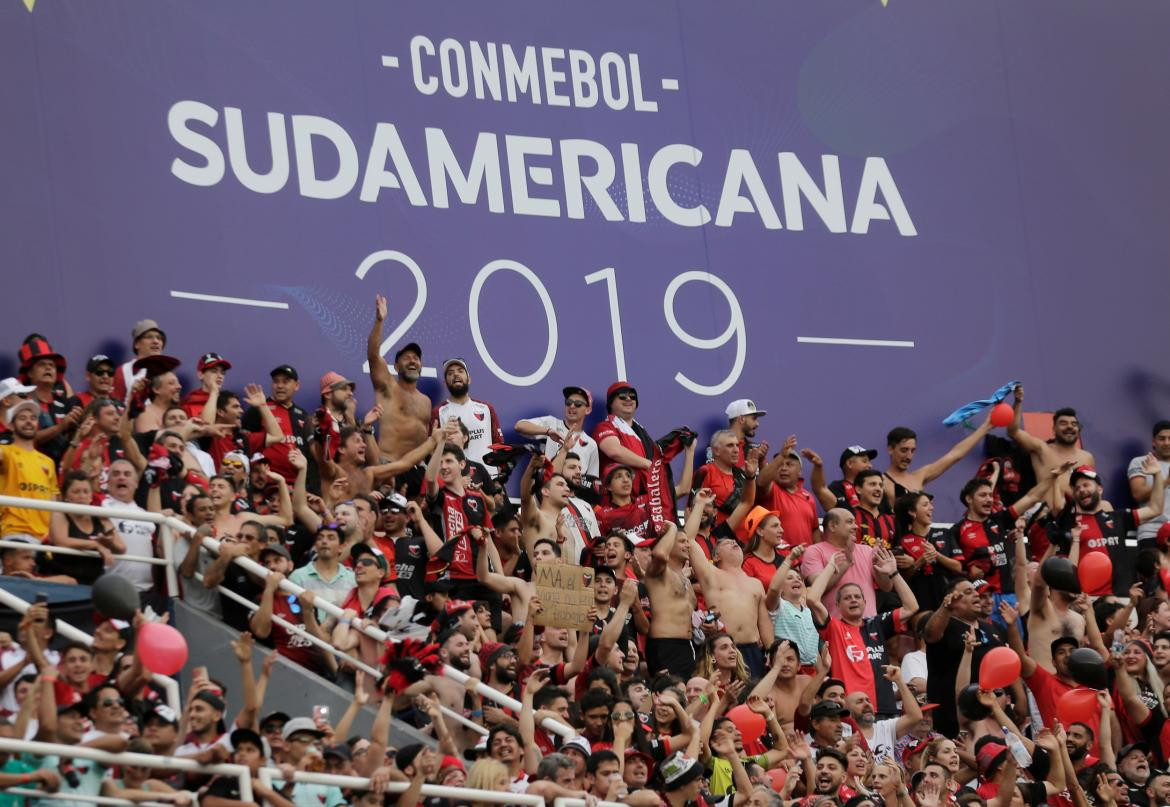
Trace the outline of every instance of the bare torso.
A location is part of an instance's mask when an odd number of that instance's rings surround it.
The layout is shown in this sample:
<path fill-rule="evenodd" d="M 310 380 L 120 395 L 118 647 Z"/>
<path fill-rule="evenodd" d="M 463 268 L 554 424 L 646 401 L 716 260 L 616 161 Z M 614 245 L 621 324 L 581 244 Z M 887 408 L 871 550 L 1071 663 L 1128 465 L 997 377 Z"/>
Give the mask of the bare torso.
<path fill-rule="evenodd" d="M 444 676 L 428 676 L 427 680 L 432 686 L 434 692 L 442 705 L 459 714 L 463 714 L 466 689 L 464 685 Z M 444 716 L 446 723 L 451 735 L 460 751 L 472 747 L 478 742 L 479 736 L 457 723 Z"/>
<path fill-rule="evenodd" d="M 1028 623 L 1029 638 L 1028 653 L 1033 660 L 1049 672 L 1055 673 L 1051 655 L 1051 642 L 1060 636 L 1071 636 L 1081 640 L 1085 634 L 1085 620 L 1083 616 L 1065 607 L 1060 607 L 1053 601 L 1049 601 L 1044 618 L 1040 618 L 1034 613 L 1029 616 Z"/>
<path fill-rule="evenodd" d="M 423 443 L 429 435 L 429 421 L 431 413 L 431 400 L 413 385 L 408 385 L 394 378 L 389 387 L 389 397 L 380 389 L 376 394 L 377 402 L 382 408 L 379 436 L 379 449 L 384 459 L 397 460 Z"/>
<path fill-rule="evenodd" d="M 797 708 L 803 691 L 810 678 L 809 676 L 798 675 L 788 680 L 778 679 L 772 690 L 776 714 L 781 724 L 790 724 L 794 721 Z"/>
<path fill-rule="evenodd" d="M 764 593 L 761 583 L 740 570 L 730 571 L 715 569 L 714 586 L 710 585 L 704 590 L 704 596 L 709 606 L 716 607 L 728 633 L 737 644 L 754 644 L 760 642 L 759 627 L 759 609 Z"/>
<path fill-rule="evenodd" d="M 1065 445 L 1053 442 L 1047 442 L 1039 453 L 1031 455 L 1033 469 L 1038 479 L 1046 478 L 1050 468 L 1057 467 L 1070 461 L 1074 462 L 1075 466 L 1086 465 L 1095 466 L 1095 459 L 1091 453 L 1075 445 Z M 1061 474 L 1058 481 L 1059 489 L 1067 494 L 1070 490 L 1069 480 L 1072 469 Z"/>
<path fill-rule="evenodd" d="M 650 598 L 652 618 L 650 625 L 649 636 L 659 638 L 677 638 L 690 639 L 692 632 L 692 618 L 697 602 L 693 587 L 680 571 L 668 565 L 660 576 L 648 577 L 644 580 Z"/>

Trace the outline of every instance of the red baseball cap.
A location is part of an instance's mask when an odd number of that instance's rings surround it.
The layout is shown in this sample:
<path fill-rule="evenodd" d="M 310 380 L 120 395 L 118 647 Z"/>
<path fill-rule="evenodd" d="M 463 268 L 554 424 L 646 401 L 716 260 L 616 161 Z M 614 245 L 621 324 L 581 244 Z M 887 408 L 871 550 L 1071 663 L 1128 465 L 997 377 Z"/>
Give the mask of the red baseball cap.
<path fill-rule="evenodd" d="M 1098 473 L 1092 465 L 1080 465 L 1071 472 L 1069 480 L 1070 485 L 1074 484 L 1081 477 L 1089 479 L 1100 484 L 1100 478 Z"/>
<path fill-rule="evenodd" d="M 209 352 L 202 355 L 198 361 L 197 366 L 197 372 L 201 373 L 209 369 L 216 367 L 221 367 L 226 371 L 231 369 L 232 364 L 218 353 Z"/>

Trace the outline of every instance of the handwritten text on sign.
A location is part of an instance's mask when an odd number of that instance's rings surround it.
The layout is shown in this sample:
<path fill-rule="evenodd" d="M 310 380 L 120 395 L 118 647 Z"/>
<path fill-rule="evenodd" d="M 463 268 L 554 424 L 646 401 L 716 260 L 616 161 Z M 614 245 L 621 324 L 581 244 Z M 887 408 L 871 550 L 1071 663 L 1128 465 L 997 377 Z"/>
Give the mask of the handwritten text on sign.
<path fill-rule="evenodd" d="M 588 630 L 594 624 L 587 614 L 594 604 L 592 584 L 594 573 L 592 569 L 580 566 L 563 564 L 536 564 L 533 578 L 537 594 L 543 606 L 543 611 L 533 619 L 535 625 Z"/>

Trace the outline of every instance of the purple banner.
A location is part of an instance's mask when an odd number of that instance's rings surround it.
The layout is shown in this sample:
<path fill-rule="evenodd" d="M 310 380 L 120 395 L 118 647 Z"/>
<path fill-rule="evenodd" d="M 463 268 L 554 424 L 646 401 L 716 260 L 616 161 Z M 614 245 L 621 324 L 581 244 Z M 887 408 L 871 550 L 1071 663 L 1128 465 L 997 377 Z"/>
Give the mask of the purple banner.
<path fill-rule="evenodd" d="M 586 384 L 599 396 L 614 378 L 626 376 L 641 390 L 640 419 L 658 434 L 685 422 L 708 436 L 729 400 L 747 396 L 769 411 L 763 432 L 777 447 L 789 432 L 830 459 L 851 442 L 880 447 L 890 426 L 915 427 L 925 461 L 962 436 L 939 425 L 949 411 L 1015 377 L 1028 383 L 1028 409 L 1078 406 L 1090 448 L 1115 486 L 1125 461 L 1148 445 L 1149 424 L 1170 412 L 1162 347 L 1167 341 L 1170 95 L 1170 5 L 1146 2 L 1122 14 L 1106 4 L 1041 2 L 926 5 L 906 2 L 678 3 L 502 4 L 231 2 L 125 4 L 7 0 L 0 6 L 2 262 L 10 301 L 0 330 L 8 375 L 21 338 L 38 330 L 71 360 L 74 381 L 91 352 L 127 356 L 131 323 L 146 316 L 160 321 L 188 373 L 200 353 L 217 350 L 235 362 L 228 386 L 240 387 L 285 360 L 301 369 L 303 405 L 316 405 L 313 379 L 329 369 L 359 377 L 376 292 L 391 299 L 385 354 L 410 338 L 422 343 L 426 368 L 463 355 L 472 369 L 472 395 L 493 402 L 505 421 L 558 410 L 562 384 Z M 954 496 L 940 496 L 939 517 L 955 515 Z M 958 469 L 939 492 L 961 485 Z"/>

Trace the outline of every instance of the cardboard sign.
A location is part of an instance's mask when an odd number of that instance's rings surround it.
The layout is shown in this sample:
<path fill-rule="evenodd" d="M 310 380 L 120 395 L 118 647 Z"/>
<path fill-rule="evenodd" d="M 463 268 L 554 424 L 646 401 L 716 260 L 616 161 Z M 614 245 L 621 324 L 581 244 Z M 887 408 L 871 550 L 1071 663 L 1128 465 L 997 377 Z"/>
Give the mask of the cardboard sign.
<path fill-rule="evenodd" d="M 534 625 L 589 630 L 594 623 L 588 616 L 589 610 L 594 606 L 593 579 L 593 569 L 581 566 L 562 564 L 536 564 L 533 573 L 533 580 L 537 594 L 543 606 L 543 612 L 534 617 Z"/>

